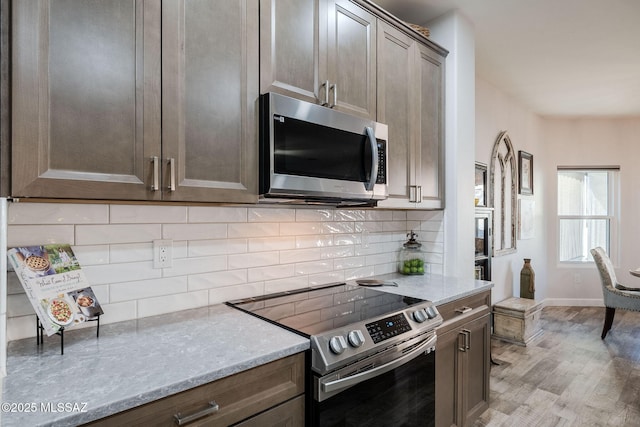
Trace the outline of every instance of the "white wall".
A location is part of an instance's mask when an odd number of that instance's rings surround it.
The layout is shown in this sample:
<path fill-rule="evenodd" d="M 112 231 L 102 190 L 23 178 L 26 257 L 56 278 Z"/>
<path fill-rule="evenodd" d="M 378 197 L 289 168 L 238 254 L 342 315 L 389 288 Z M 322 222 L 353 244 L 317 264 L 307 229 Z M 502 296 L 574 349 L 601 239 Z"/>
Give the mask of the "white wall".
<path fill-rule="evenodd" d="M 476 81 L 476 108 L 475 160 L 490 165 L 492 149 L 496 139 L 501 131 L 507 130 L 515 151 L 525 151 L 533 155 L 534 195 L 525 197 L 533 197 L 535 204 L 535 217 L 534 222 L 535 238 L 525 240 L 517 240 L 517 252 L 493 258 L 492 270 L 492 280 L 495 284 L 492 293 L 493 302 L 498 302 L 512 296 L 519 296 L 520 271 L 523 264 L 523 258 L 532 258 L 531 263 L 536 275 L 536 300 L 543 300 L 548 297 L 552 285 L 548 278 L 548 259 L 546 255 L 548 250 L 547 228 L 547 197 L 549 186 L 555 183 L 546 176 L 547 169 L 546 164 L 554 157 L 541 133 L 542 119 L 521 106 L 506 94 L 494 86 L 479 78 Z"/>
<path fill-rule="evenodd" d="M 8 210 L 8 247 L 57 243 L 70 243 L 106 313 L 100 322 L 109 323 L 220 303 L 232 299 L 388 273 L 396 270 L 396 260 L 409 229 L 417 230 L 432 273 L 443 273 L 443 211 L 419 211 L 238 207 L 116 205 L 43 203 L 9 203 Z M 14 272 L 8 275 L 7 339 L 12 340 L 35 335 L 35 314 Z M 173 268 L 153 269 L 152 241 L 156 239 L 173 239 Z"/>
<path fill-rule="evenodd" d="M 475 90 L 475 41 L 473 27 L 469 20 L 457 11 L 452 11 L 426 24 L 430 28 L 431 37 L 435 42 L 449 50 L 449 54 L 446 59 L 446 72 L 445 139 L 446 143 L 445 156 L 445 243 L 445 271 L 447 275 L 455 277 L 473 277 L 474 255 L 473 240 L 474 186 Z"/>
<path fill-rule="evenodd" d="M 548 178 L 548 190 L 545 194 L 546 213 L 548 217 L 547 262 L 549 266 L 548 277 L 551 284 L 547 296 L 550 304 L 561 305 L 602 305 L 602 293 L 599 277 L 593 264 L 581 266 L 562 266 L 557 264 L 557 223 L 555 215 L 557 210 L 556 172 L 559 165 L 591 166 L 596 165 L 620 165 L 620 207 L 619 246 L 612 249 L 612 256 L 617 257 L 616 270 L 619 282 L 632 286 L 640 286 L 640 280 L 629 275 L 628 271 L 640 266 L 640 117 L 630 118 L 544 118 L 542 135 L 548 156 L 544 171 Z"/>

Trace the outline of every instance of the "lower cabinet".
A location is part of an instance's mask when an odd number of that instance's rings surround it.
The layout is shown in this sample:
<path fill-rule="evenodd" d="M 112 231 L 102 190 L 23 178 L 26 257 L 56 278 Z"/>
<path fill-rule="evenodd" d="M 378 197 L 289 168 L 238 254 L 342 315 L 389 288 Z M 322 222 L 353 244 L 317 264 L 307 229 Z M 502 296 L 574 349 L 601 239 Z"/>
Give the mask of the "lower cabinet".
<path fill-rule="evenodd" d="M 461 427 L 470 426 L 489 406 L 490 350 L 490 291 L 445 304 L 438 308 L 444 319 L 444 323 L 437 329 L 436 374 L 436 427 L 456 426 Z"/>
<path fill-rule="evenodd" d="M 238 423 L 242 426 L 304 426 L 304 354 L 301 353 L 266 364 L 141 406 L 85 425 L 92 426 L 173 426 L 178 425 L 201 426 L 226 426 Z"/>

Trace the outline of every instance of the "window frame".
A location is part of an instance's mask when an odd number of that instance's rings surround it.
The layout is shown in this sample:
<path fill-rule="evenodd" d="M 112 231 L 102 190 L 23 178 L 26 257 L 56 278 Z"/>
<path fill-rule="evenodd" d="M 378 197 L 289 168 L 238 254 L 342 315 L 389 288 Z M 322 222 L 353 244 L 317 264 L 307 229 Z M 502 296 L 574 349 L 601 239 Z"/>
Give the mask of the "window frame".
<path fill-rule="evenodd" d="M 588 266 L 594 263 L 593 256 L 587 251 L 587 260 L 570 260 L 564 261 L 560 259 L 561 249 L 560 235 L 561 223 L 562 220 L 607 220 L 607 228 L 606 235 L 607 245 L 604 249 L 609 256 L 613 263 L 617 265 L 617 258 L 619 239 L 619 233 L 618 233 L 620 218 L 620 166 L 558 166 L 556 173 L 556 204 L 557 230 L 556 261 L 559 266 Z M 558 196 L 559 174 L 562 172 L 572 172 L 607 172 L 607 215 L 559 215 Z"/>

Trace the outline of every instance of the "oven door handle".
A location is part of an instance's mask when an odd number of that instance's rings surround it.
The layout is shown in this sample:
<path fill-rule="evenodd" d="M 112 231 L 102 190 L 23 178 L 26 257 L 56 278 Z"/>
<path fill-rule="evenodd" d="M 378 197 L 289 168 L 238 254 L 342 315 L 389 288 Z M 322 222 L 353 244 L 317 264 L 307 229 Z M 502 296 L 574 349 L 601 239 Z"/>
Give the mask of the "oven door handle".
<path fill-rule="evenodd" d="M 366 371 L 348 377 L 333 381 L 327 382 L 320 380 L 321 390 L 326 393 L 330 393 L 344 389 L 365 381 L 397 368 L 411 361 L 431 347 L 435 346 L 437 337 L 435 335 L 421 345 L 405 355 L 388 363 Z"/>

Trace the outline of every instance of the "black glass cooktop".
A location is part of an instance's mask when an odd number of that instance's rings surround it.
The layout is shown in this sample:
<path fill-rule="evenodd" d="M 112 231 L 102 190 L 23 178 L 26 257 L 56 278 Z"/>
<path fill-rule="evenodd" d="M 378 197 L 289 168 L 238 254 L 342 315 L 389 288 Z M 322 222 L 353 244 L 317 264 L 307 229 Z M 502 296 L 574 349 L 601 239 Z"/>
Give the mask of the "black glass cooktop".
<path fill-rule="evenodd" d="M 363 321 L 402 309 L 425 300 L 388 293 L 365 287 L 343 284 L 335 284 L 321 287 L 307 288 L 281 293 L 226 302 L 227 304 L 306 336 L 316 335 L 359 321 Z"/>

